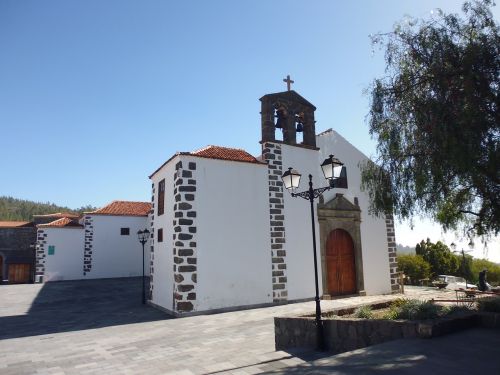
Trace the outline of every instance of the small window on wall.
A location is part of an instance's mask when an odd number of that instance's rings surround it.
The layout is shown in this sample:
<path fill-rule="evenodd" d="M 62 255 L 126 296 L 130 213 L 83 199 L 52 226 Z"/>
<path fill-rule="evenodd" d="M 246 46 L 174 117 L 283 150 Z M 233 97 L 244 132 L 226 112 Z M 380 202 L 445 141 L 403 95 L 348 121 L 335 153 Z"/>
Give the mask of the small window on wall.
<path fill-rule="evenodd" d="M 48 255 L 54 255 L 55 251 L 55 246 L 51 245 L 49 246 L 48 247 Z"/>
<path fill-rule="evenodd" d="M 121 235 L 129 235 L 130 233 L 130 228 L 121 228 Z"/>
<path fill-rule="evenodd" d="M 165 187 L 165 179 L 164 179 L 160 181 L 158 185 L 158 207 L 157 212 L 158 216 L 164 214 L 164 207 Z"/>
<path fill-rule="evenodd" d="M 163 229 L 158 229 L 157 234 L 157 242 L 163 242 Z"/>

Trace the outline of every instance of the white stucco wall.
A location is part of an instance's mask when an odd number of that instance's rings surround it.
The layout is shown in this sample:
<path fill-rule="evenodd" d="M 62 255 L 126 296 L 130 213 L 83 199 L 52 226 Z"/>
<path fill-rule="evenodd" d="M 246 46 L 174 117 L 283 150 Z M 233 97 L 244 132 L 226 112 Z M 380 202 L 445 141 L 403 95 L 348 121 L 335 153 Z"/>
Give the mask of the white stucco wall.
<path fill-rule="evenodd" d="M 139 216 L 88 215 L 92 217 L 93 222 L 92 263 L 91 271 L 86 274 L 85 279 L 102 278 L 127 277 L 142 276 L 142 247 L 138 240 L 137 231 L 147 228 L 147 217 Z M 145 246 L 145 273 L 149 276 L 149 246 Z M 130 235 L 121 235 L 121 228 L 130 228 Z"/>
<path fill-rule="evenodd" d="M 367 294 L 376 294 L 391 293 L 387 236 L 386 235 L 385 217 L 375 217 L 368 213 L 369 199 L 367 193 L 361 191 L 361 177 L 359 164 L 369 159 L 334 130 L 317 136 L 317 146 L 320 148 L 317 175 L 322 177 L 322 171 L 318 168 L 320 164 L 329 154 L 333 154 L 343 162 L 347 169 L 348 189 L 334 189 L 324 193 L 325 203 L 333 198 L 336 193 L 342 193 L 350 202 L 354 202 L 354 197 L 358 197 L 359 204 L 361 211 L 361 234 L 364 280 L 364 286 Z"/>
<path fill-rule="evenodd" d="M 154 268 L 152 302 L 166 309 L 173 310 L 173 286 L 174 282 L 173 263 L 173 245 L 172 236 L 174 232 L 172 223 L 174 218 L 173 212 L 174 202 L 174 182 L 175 164 L 179 161 L 178 156 L 172 160 L 153 176 L 151 180 L 155 187 L 154 202 L 154 245 L 153 264 Z M 165 178 L 165 207 L 163 215 L 158 216 L 158 183 Z M 163 242 L 159 243 L 157 239 L 158 228 L 163 228 Z"/>
<path fill-rule="evenodd" d="M 45 255 L 45 267 L 44 282 L 67 280 L 76 280 L 84 278 L 83 273 L 84 233 L 83 228 L 68 228 L 45 228 L 43 229 L 47 236 L 45 239 L 46 243 L 44 247 Z M 48 255 L 49 246 L 55 246 L 55 250 L 53 255 Z"/>
<path fill-rule="evenodd" d="M 314 297 L 314 274 L 313 251 L 310 205 L 309 201 L 298 197 L 294 198 L 284 188 L 284 203 L 285 223 L 287 278 L 288 300 L 294 300 Z M 283 171 L 287 171 L 288 167 L 292 167 L 302 175 L 298 192 L 308 190 L 308 175 L 313 174 L 314 188 L 326 185 L 318 164 L 318 151 L 282 144 Z M 315 214 L 316 234 L 319 280 L 321 280 L 321 272 L 319 234 L 315 202 L 314 206 Z M 320 281 L 320 294 L 322 293 Z"/>
<path fill-rule="evenodd" d="M 233 306 L 240 306 L 272 302 L 272 280 L 269 223 L 269 212 L 267 170 L 266 165 L 189 157 L 185 156 L 186 161 L 196 161 L 197 165 L 196 177 L 197 181 L 197 189 L 195 201 L 197 233 L 198 274 L 196 310 L 200 311 Z"/>

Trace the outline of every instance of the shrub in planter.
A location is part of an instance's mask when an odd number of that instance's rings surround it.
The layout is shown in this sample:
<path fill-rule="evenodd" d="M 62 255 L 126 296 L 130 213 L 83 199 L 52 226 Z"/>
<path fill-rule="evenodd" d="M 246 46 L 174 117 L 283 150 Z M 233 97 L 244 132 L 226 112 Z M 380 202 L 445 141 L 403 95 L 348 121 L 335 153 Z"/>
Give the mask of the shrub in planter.
<path fill-rule="evenodd" d="M 434 304 L 428 301 L 423 301 L 412 299 L 398 299 L 391 305 L 388 313 L 383 318 L 390 319 L 397 319 L 418 320 L 433 319 L 439 317 L 442 307 Z"/>
<path fill-rule="evenodd" d="M 353 314 L 355 318 L 370 319 L 372 319 L 374 316 L 371 306 L 361 306 L 355 310 L 354 314 Z"/>

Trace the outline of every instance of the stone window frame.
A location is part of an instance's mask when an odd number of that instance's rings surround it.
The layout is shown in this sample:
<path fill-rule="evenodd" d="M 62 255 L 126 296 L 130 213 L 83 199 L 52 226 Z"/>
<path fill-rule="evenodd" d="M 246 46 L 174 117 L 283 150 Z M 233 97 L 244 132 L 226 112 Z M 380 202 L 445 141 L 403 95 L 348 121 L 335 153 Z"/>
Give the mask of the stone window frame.
<path fill-rule="evenodd" d="M 165 202 L 165 179 L 162 179 L 158 184 L 158 200 L 157 215 L 160 216 L 164 214 Z"/>

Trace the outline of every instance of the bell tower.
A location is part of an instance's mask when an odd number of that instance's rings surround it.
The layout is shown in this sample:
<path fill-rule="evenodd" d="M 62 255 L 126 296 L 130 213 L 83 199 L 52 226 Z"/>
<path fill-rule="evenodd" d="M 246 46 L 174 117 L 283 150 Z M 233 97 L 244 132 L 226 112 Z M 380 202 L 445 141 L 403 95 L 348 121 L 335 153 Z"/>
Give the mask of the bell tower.
<path fill-rule="evenodd" d="M 264 95 L 261 99 L 261 120 L 262 138 L 261 143 L 277 141 L 276 136 L 276 131 L 283 131 L 282 143 L 297 146 L 311 148 L 316 148 L 316 139 L 314 114 L 316 107 L 309 102 L 295 91 L 290 89 L 290 84 L 293 82 L 288 75 L 284 80 L 287 84 L 288 91 Z M 297 133 L 303 132 L 303 143 L 297 143 Z"/>

